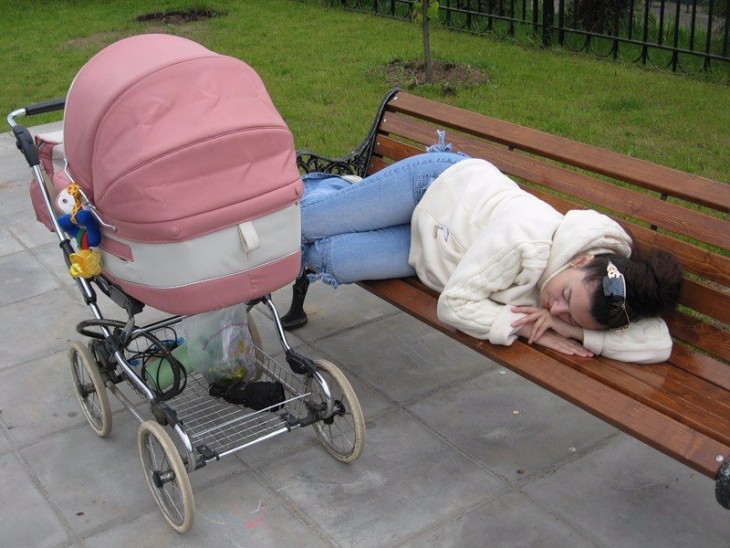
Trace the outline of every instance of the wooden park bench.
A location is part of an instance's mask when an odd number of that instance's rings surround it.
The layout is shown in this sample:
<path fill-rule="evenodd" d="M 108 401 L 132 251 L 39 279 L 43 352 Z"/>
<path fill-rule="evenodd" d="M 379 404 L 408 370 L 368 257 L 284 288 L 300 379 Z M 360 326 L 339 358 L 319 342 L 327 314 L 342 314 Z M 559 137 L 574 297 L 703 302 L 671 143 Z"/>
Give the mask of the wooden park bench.
<path fill-rule="evenodd" d="M 393 162 L 418 153 L 437 140 L 436 130 L 446 130 L 446 141 L 470 156 L 483 158 L 562 212 L 578 208 L 594 208 L 608 213 L 621 222 L 644 249 L 661 248 L 677 254 L 687 275 L 678 309 L 666 318 L 676 344 L 668 362 L 651 365 L 631 365 L 600 357 L 589 359 L 574 358 L 519 340 L 509 347 L 498 346 L 468 336 L 439 321 L 435 312 L 438 295 L 415 278 L 365 282 L 360 286 L 492 360 L 534 382 L 714 480 L 716 498 L 723 507 L 730 508 L 730 190 L 730 184 L 718 182 L 422 98 L 394 89 L 384 99 L 367 140 L 348 156 L 331 160 L 302 150 L 298 156 L 300 170 L 366 176 Z M 305 314 L 294 305 L 289 314 Z"/>

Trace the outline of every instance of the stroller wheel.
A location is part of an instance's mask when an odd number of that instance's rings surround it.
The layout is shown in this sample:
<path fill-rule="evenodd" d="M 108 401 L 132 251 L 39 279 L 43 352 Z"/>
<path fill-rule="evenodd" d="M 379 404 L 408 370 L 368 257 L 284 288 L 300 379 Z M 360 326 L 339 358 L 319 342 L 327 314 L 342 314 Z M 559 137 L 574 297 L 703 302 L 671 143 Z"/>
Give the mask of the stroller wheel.
<path fill-rule="evenodd" d="M 195 509 L 192 489 L 186 469 L 181 457 L 174 443 L 166 431 L 164 427 L 153 421 L 145 421 L 140 426 L 138 433 L 138 447 L 148 486 L 163 515 L 172 528 L 179 533 L 186 533 L 193 526 L 195 515 Z"/>
<path fill-rule="evenodd" d="M 318 437 L 329 453 L 339 460 L 347 463 L 355 461 L 361 454 L 364 448 L 366 436 L 365 421 L 358 399 L 352 387 L 346 377 L 336 365 L 326 360 L 315 360 L 315 365 L 318 371 L 328 385 L 331 396 L 334 401 L 334 412 L 332 416 L 323 420 L 315 422 L 313 426 Z M 314 405 L 318 406 L 326 402 L 326 396 L 322 388 L 313 376 L 306 376 L 307 388 L 311 391 Z"/>
<path fill-rule="evenodd" d="M 112 426 L 112 415 L 106 388 L 97 364 L 90 350 L 80 342 L 76 341 L 72 343 L 68 353 L 76 394 L 87 421 L 94 432 L 100 437 L 105 437 L 110 433 Z"/>

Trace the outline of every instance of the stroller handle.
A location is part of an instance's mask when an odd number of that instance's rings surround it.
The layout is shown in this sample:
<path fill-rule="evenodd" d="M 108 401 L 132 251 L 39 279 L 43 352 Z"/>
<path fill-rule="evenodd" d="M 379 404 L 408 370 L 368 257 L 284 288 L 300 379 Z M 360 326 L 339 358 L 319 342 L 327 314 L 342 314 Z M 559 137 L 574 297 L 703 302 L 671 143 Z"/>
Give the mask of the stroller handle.
<path fill-rule="evenodd" d="M 62 110 L 65 106 L 66 98 L 64 97 L 33 104 L 25 107 L 26 115 L 32 115 L 41 114 L 58 110 Z"/>
<path fill-rule="evenodd" d="M 28 116 L 52 112 L 57 110 L 61 110 L 65 107 L 66 97 L 55 99 L 32 104 L 20 109 L 15 110 L 8 115 L 7 121 L 11 128 L 16 126 L 15 118 L 19 116 L 29 115 Z"/>
<path fill-rule="evenodd" d="M 23 108 L 11 112 L 7 117 L 7 122 L 12 129 L 15 137 L 17 147 L 24 155 L 30 167 L 37 166 L 39 163 L 38 154 L 30 132 L 24 127 L 18 124 L 15 120 L 16 117 L 28 115 L 33 115 L 45 113 L 63 109 L 65 105 L 66 98 L 60 98 L 29 105 Z"/>

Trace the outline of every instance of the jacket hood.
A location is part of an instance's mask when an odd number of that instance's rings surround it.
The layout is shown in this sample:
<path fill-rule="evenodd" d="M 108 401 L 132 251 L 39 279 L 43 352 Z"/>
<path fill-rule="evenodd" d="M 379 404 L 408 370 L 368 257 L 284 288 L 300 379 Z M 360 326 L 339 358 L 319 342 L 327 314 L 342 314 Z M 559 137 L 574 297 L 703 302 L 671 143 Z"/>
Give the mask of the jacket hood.
<path fill-rule="evenodd" d="M 585 253 L 593 255 L 605 253 L 613 253 L 627 257 L 631 256 L 632 246 L 631 239 L 618 223 L 605 215 L 592 210 L 570 210 L 563 218 L 553 236 L 553 241 L 546 268 L 538 281 L 538 286 L 540 290 L 576 256 Z"/>

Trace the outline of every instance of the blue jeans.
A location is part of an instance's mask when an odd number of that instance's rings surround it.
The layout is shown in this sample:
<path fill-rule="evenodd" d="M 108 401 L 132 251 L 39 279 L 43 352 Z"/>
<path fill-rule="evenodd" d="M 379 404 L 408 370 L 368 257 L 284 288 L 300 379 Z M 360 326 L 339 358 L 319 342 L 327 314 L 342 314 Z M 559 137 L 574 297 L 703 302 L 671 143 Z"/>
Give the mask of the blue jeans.
<path fill-rule="evenodd" d="M 408 263 L 410 244 L 410 221 L 414 209 L 432 182 L 449 167 L 467 157 L 459 153 L 429 152 L 397 162 L 355 184 L 329 174 L 314 173 L 303 176 L 305 188 L 301 203 L 303 251 L 305 268 L 316 273 L 315 277 L 333 285 L 358 281 L 412 276 L 416 273 Z"/>

